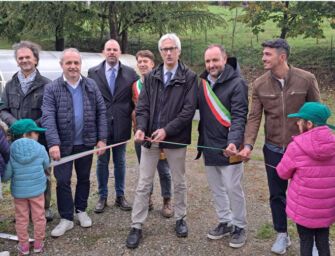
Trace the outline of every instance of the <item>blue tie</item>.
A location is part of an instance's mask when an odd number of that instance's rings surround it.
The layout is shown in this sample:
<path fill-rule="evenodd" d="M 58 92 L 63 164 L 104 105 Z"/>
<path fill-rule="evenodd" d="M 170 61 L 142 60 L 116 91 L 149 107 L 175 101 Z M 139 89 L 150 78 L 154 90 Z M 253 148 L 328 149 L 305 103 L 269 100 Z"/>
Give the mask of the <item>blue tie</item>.
<path fill-rule="evenodd" d="M 111 69 L 110 81 L 109 82 L 110 88 L 112 95 L 114 94 L 115 84 L 115 70 L 116 69 L 112 68 Z"/>
<path fill-rule="evenodd" d="M 166 82 L 164 84 L 165 87 L 168 85 L 171 80 L 172 74 L 172 72 L 167 72 L 166 74 L 167 78 Z"/>

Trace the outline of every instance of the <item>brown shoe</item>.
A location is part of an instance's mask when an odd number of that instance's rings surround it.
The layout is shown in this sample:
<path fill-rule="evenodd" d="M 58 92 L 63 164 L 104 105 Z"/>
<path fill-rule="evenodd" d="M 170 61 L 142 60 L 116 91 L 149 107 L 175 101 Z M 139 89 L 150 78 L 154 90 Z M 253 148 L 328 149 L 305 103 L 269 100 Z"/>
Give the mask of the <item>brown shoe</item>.
<path fill-rule="evenodd" d="M 163 207 L 161 212 L 164 217 L 169 218 L 173 216 L 173 212 L 171 202 L 171 198 L 164 198 L 163 201 Z"/>
<path fill-rule="evenodd" d="M 115 205 L 118 207 L 120 207 L 120 209 L 124 211 L 128 211 L 132 210 L 132 207 L 131 206 L 127 201 L 124 196 L 119 196 L 121 197 L 117 197 L 115 201 Z"/>
<path fill-rule="evenodd" d="M 105 206 L 107 206 L 107 198 L 103 198 L 101 196 L 95 206 L 94 212 L 97 213 L 102 213 L 104 210 Z"/>
<path fill-rule="evenodd" d="M 152 198 L 151 194 L 150 196 L 149 201 L 149 206 L 148 210 L 151 211 L 154 209 Z"/>

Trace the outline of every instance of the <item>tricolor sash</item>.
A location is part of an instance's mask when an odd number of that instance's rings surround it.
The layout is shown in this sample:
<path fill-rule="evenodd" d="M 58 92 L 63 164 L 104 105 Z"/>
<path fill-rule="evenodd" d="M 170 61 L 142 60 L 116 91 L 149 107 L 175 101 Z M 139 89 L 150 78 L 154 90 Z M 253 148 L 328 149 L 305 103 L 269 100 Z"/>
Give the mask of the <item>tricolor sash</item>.
<path fill-rule="evenodd" d="M 141 80 L 142 79 L 139 79 L 133 83 L 134 91 L 135 91 L 136 99 L 138 98 L 142 87 Z"/>
<path fill-rule="evenodd" d="M 220 123 L 226 127 L 230 127 L 231 123 L 231 117 L 229 112 L 224 106 L 213 91 L 211 87 L 208 82 L 204 79 L 202 79 L 203 88 L 206 101 L 213 114 L 218 121 Z"/>

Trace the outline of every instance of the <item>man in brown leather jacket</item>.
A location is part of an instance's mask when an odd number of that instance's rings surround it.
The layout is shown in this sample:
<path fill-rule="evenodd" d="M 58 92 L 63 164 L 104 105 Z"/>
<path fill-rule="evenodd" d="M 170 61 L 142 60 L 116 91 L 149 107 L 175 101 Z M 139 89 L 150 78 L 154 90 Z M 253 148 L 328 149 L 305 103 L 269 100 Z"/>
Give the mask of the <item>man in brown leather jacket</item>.
<path fill-rule="evenodd" d="M 264 47 L 262 60 L 264 63 L 264 69 L 268 71 L 254 81 L 252 88 L 252 102 L 244 136 L 244 148 L 239 154 L 245 161 L 249 160 L 252 149 L 256 140 L 263 113 L 265 114 L 265 122 L 264 126 L 265 134 L 265 144 L 263 148 L 264 158 L 267 174 L 270 197 L 270 203 L 272 214 L 274 228 L 278 233 L 277 238 L 271 249 L 273 253 L 284 254 L 291 242 L 287 233 L 287 217 L 285 212 L 287 181 L 281 179 L 277 174 L 275 167 L 280 161 L 287 146 L 291 140 L 291 136 L 299 134 L 295 119 L 287 118 L 287 114 L 296 113 L 305 102 L 314 101 L 320 101 L 320 95 L 317 82 L 314 75 L 306 71 L 290 66 L 287 61 L 290 51 L 290 47 L 286 40 L 280 38 L 276 38 L 265 42 L 261 45 Z"/>

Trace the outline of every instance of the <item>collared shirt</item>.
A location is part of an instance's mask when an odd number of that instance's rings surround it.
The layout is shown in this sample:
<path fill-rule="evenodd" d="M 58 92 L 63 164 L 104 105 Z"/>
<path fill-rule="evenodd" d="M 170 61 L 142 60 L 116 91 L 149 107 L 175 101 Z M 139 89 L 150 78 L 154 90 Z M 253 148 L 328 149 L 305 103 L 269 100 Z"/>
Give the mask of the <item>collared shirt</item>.
<path fill-rule="evenodd" d="M 32 73 L 27 77 L 25 78 L 21 70 L 20 69 L 18 73 L 18 77 L 21 87 L 21 88 L 24 94 L 26 94 L 30 87 L 34 81 L 37 73 L 36 68 L 33 73 Z"/>
<path fill-rule="evenodd" d="M 168 76 L 167 77 L 167 72 L 171 72 L 172 73 L 171 80 L 172 80 L 176 72 L 178 67 L 178 62 L 175 67 L 170 71 L 167 70 L 163 64 L 164 81 L 164 85 L 166 83 Z"/>
<path fill-rule="evenodd" d="M 208 74 L 207 79 L 209 82 L 212 89 L 213 87 L 216 82 L 221 76 L 223 72 L 222 72 L 215 81 L 214 81 L 212 76 L 209 74 Z"/>
<path fill-rule="evenodd" d="M 63 78 L 64 82 L 65 82 L 74 89 L 76 89 L 80 83 L 82 79 L 82 77 L 80 74 L 79 80 L 73 85 L 72 85 L 69 83 L 63 73 Z"/>
<path fill-rule="evenodd" d="M 108 64 L 106 60 L 105 65 L 105 73 L 106 79 L 110 87 L 110 78 L 112 70 L 112 68 L 114 69 L 115 73 L 115 81 L 116 79 L 118 74 L 119 66 L 119 62 L 114 66 L 113 67 Z"/>

